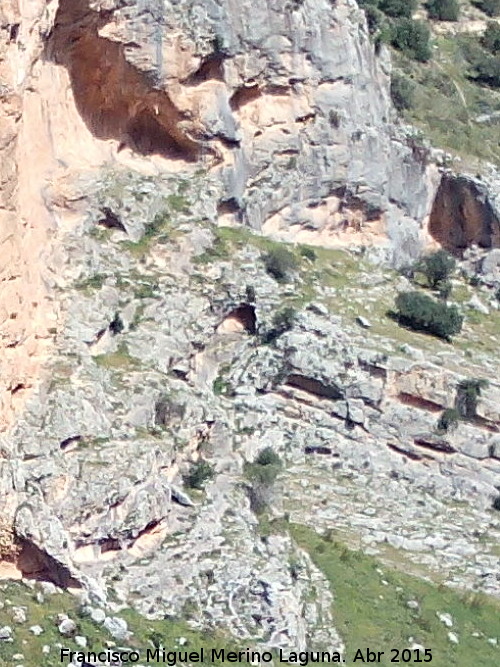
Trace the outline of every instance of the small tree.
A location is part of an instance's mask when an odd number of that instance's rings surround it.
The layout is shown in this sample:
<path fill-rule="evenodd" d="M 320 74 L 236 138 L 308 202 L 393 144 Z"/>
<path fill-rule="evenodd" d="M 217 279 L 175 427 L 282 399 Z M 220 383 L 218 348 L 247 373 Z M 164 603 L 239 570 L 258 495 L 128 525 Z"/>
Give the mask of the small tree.
<path fill-rule="evenodd" d="M 392 29 L 391 42 L 394 47 L 400 50 L 410 58 L 422 62 L 426 62 L 431 59 L 430 38 L 430 29 L 423 21 L 415 21 L 409 17 L 396 21 Z"/>
<path fill-rule="evenodd" d="M 426 5 L 429 17 L 432 19 L 444 21 L 458 21 L 460 10 L 457 0 L 428 0 Z"/>
<path fill-rule="evenodd" d="M 191 468 L 188 474 L 185 475 L 183 479 L 186 486 L 193 489 L 202 490 L 207 482 L 214 477 L 214 467 L 207 462 L 199 459 Z"/>
<path fill-rule="evenodd" d="M 495 21 L 489 21 L 486 29 L 481 39 L 481 43 L 483 47 L 493 54 L 497 56 L 500 52 L 500 25 Z"/>
<path fill-rule="evenodd" d="M 257 513 L 262 513 L 272 500 L 274 493 L 274 486 L 277 477 L 282 468 L 282 463 L 278 454 L 270 447 L 266 447 L 259 453 L 254 462 L 246 464 L 244 470 L 246 476 L 251 483 L 250 494 L 250 498 L 252 509 Z"/>
<path fill-rule="evenodd" d="M 452 273 L 456 267 L 456 260 L 444 250 L 440 250 L 423 257 L 417 264 L 416 270 L 424 275 L 429 286 L 433 289 L 437 289 L 442 285 L 448 281 Z"/>
<path fill-rule="evenodd" d="M 460 417 L 460 414 L 456 408 L 448 408 L 443 411 L 440 417 L 437 424 L 437 428 L 438 432 L 445 433 L 457 428 Z"/>
<path fill-rule="evenodd" d="M 262 335 L 262 342 L 265 344 L 270 344 L 276 340 L 285 333 L 293 328 L 297 318 L 297 312 L 291 307 L 285 307 L 283 310 L 279 311 L 273 316 L 272 327 Z"/>
<path fill-rule="evenodd" d="M 407 292 L 399 294 L 396 300 L 396 315 L 400 323 L 414 330 L 432 334 L 448 341 L 454 335 L 461 331 L 463 319 L 455 305 L 449 306 L 435 301 L 428 296 L 419 292 Z"/>
<path fill-rule="evenodd" d="M 442 300 L 446 302 L 449 298 L 452 292 L 452 285 L 450 281 L 445 281 L 441 283 L 440 283 L 438 287 L 438 291 L 439 297 Z"/>
<path fill-rule="evenodd" d="M 400 111 L 410 109 L 414 104 L 414 100 L 415 86 L 411 80 L 405 76 L 394 71 L 391 78 L 391 86 L 390 88 L 391 98 L 395 107 Z"/>
<path fill-rule="evenodd" d="M 488 386 L 488 381 L 484 379 L 468 379 L 460 382 L 457 388 L 456 409 L 463 418 L 469 420 L 474 420 L 477 415 L 477 403 L 483 389 Z"/>
<path fill-rule="evenodd" d="M 267 254 L 263 256 L 263 259 L 266 270 L 274 279 L 281 283 L 288 282 L 291 273 L 297 269 L 297 263 L 295 257 L 289 250 L 282 246 L 277 246 L 269 250 Z"/>

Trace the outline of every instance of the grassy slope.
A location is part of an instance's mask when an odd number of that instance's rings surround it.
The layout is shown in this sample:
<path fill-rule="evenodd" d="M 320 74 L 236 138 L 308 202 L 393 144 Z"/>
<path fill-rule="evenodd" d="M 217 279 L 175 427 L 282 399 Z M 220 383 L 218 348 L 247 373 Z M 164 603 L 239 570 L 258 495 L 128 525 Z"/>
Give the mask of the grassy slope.
<path fill-rule="evenodd" d="M 0 628 L 6 625 L 12 628 L 15 641 L 11 643 L 0 642 L 0 666 L 21 664 L 25 667 L 55 667 L 60 665 L 58 645 L 76 651 L 105 650 L 113 639 L 103 627 L 92 622 L 88 616 L 81 616 L 76 601 L 71 595 L 65 593 L 46 597 L 43 603 L 36 601 L 36 591 L 18 582 L 0 584 L 0 601 L 4 603 L 4 607 L 0 609 Z M 138 648 L 143 657 L 147 648 L 153 648 L 156 642 L 171 650 L 180 650 L 178 639 L 183 636 L 186 640 L 185 649 L 197 652 L 201 646 L 209 650 L 213 648 L 235 648 L 212 634 L 196 632 L 180 619 L 170 619 L 162 621 L 149 621 L 129 608 L 115 615 L 126 620 L 130 629 L 134 634 L 128 642 L 113 642 L 120 647 Z M 85 649 L 79 648 L 72 638 L 62 637 L 57 628 L 57 617 L 58 613 L 65 613 L 77 623 L 77 635 L 86 636 L 89 646 Z M 17 624 L 12 621 L 12 606 L 25 607 L 27 618 L 26 623 Z M 43 633 L 37 637 L 28 629 L 36 624 L 43 628 Z M 51 646 L 50 654 L 44 654 L 41 649 L 45 645 Z M 25 655 L 23 659 L 12 660 L 15 654 Z"/>
<path fill-rule="evenodd" d="M 358 648 L 369 647 L 373 650 L 387 652 L 380 665 L 390 667 L 390 648 L 405 649 L 412 645 L 411 637 L 414 642 L 432 650 L 433 656 L 432 664 L 442 667 L 493 667 L 500 664 L 500 647 L 487 642 L 489 638 L 500 640 L 500 605 L 495 601 L 480 595 L 463 596 L 453 590 L 435 585 L 381 565 L 375 558 L 348 549 L 341 544 L 324 539 L 311 529 L 303 526 L 292 526 L 292 533 L 299 544 L 309 552 L 316 565 L 323 571 L 330 583 L 335 596 L 333 611 L 336 627 L 346 643 L 348 664 Z M 436 613 L 450 613 L 453 619 L 453 627 L 449 629 L 439 620 Z M 450 630 L 458 636 L 459 644 L 455 645 L 447 638 Z M 419 609 L 413 611 L 406 603 L 411 600 L 419 602 Z M 472 633 L 480 633 L 477 638 Z"/>
<path fill-rule="evenodd" d="M 377 559 L 349 549 L 342 544 L 321 537 L 310 528 L 296 525 L 291 527 L 292 534 L 300 546 L 309 552 L 316 565 L 325 573 L 334 593 L 333 617 L 335 625 L 346 645 L 347 664 L 351 664 L 356 650 L 360 648 L 387 652 L 379 664 L 385 667 L 390 666 L 390 648 L 405 649 L 414 643 L 432 650 L 432 663 L 440 667 L 493 667 L 500 662 L 500 602 L 478 595 L 462 595 L 452 590 L 413 577 L 380 564 Z M 36 602 L 36 592 L 19 583 L 0 585 L 0 596 L 5 605 L 0 611 L 0 627 L 10 624 L 15 634 L 15 642 L 0 644 L 0 665 L 21 663 L 27 667 L 54 667 L 60 664 L 58 644 L 73 650 L 80 650 L 72 639 L 62 638 L 57 629 L 56 616 L 63 611 L 78 623 L 78 634 L 88 637 L 88 650 L 102 650 L 112 638 L 102 627 L 79 615 L 75 600 L 66 594 L 50 596 L 42 603 Z M 146 648 L 158 643 L 171 650 L 179 650 L 179 637 L 186 637 L 185 649 L 197 651 L 203 646 L 208 652 L 212 647 L 237 650 L 236 641 L 209 633 L 201 633 L 191 629 L 180 619 L 150 621 L 127 609 L 116 615 L 126 619 L 134 634 L 129 642 L 117 642 L 118 646 L 136 647 L 144 658 Z M 12 605 L 25 607 L 28 621 L 21 625 L 12 622 Z M 449 613 L 454 621 L 450 630 L 437 617 L 437 613 Z M 37 624 L 45 631 L 37 638 L 29 631 L 29 627 Z M 447 638 L 449 630 L 457 635 L 460 644 L 456 645 Z M 410 600 L 419 602 L 419 607 L 416 611 L 407 606 Z M 41 648 L 45 645 L 51 645 L 50 655 L 44 655 Z M 24 660 L 13 661 L 13 655 L 24 654 Z M 492 644 L 487 639 L 499 639 L 499 645 Z"/>
<path fill-rule="evenodd" d="M 415 97 L 413 107 L 403 114 L 406 120 L 420 128 L 430 139 L 434 146 L 448 150 L 465 161 L 466 166 L 481 171 L 478 159 L 500 164 L 500 122 L 479 123 L 475 120 L 480 116 L 500 111 L 500 92 L 477 84 L 467 77 L 467 64 L 462 55 L 457 37 L 451 33 L 435 34 L 433 40 L 433 59 L 425 64 L 410 60 L 397 51 L 393 50 L 393 58 L 396 69 L 403 72 L 412 79 L 415 85 Z M 463 21 L 471 13 L 471 3 L 461 2 L 461 17 Z M 471 18 L 489 19 L 476 10 Z M 448 23 L 450 29 L 459 24 Z"/>
<path fill-rule="evenodd" d="M 479 116 L 500 110 L 500 93 L 478 85 L 468 79 L 466 75 L 466 64 L 462 58 L 456 37 L 440 36 L 435 41 L 436 50 L 433 61 L 425 65 L 408 60 L 400 54 L 395 55 L 395 66 L 412 79 L 415 85 L 415 98 L 413 107 L 404 114 L 407 120 L 421 129 L 430 139 L 434 145 L 448 150 L 470 163 L 473 157 L 487 160 L 494 163 L 500 163 L 500 123 L 495 124 L 479 123 L 474 120 Z"/>

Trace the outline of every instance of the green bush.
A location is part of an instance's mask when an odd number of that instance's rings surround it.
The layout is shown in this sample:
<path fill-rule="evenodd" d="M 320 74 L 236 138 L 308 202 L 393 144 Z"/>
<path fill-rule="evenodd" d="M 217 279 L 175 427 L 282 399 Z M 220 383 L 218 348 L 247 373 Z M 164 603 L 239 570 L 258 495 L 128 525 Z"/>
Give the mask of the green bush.
<path fill-rule="evenodd" d="M 283 246 L 277 246 L 268 251 L 266 255 L 264 255 L 263 260 L 266 270 L 274 279 L 281 283 L 287 282 L 290 277 L 290 273 L 297 269 L 297 263 L 293 254 Z"/>
<path fill-rule="evenodd" d="M 416 292 L 407 292 L 399 294 L 396 300 L 396 316 L 400 323 L 414 330 L 432 334 L 443 339 L 448 340 L 454 335 L 458 334 L 462 330 L 463 319 L 456 306 L 450 306 L 437 302 L 425 294 Z"/>
<path fill-rule="evenodd" d="M 495 21 L 491 21 L 487 23 L 487 27 L 481 39 L 481 43 L 484 48 L 494 55 L 498 55 L 500 52 L 500 25 Z"/>
<path fill-rule="evenodd" d="M 437 426 L 437 430 L 440 432 L 445 433 L 456 428 L 460 419 L 460 414 L 456 408 L 447 408 L 441 415 L 438 421 Z"/>
<path fill-rule="evenodd" d="M 384 25 L 386 21 L 386 18 L 383 12 L 373 6 L 366 6 L 365 11 L 369 33 L 372 35 L 376 34 Z"/>
<path fill-rule="evenodd" d="M 456 267 L 456 260 L 444 250 L 440 250 L 423 257 L 417 264 L 415 270 L 424 275 L 428 284 L 431 289 L 437 289 L 442 285 L 447 283 L 452 273 Z"/>
<path fill-rule="evenodd" d="M 317 255 L 314 249 L 308 246 L 301 246 L 299 250 L 301 256 L 310 261 L 314 263 L 317 259 Z"/>
<path fill-rule="evenodd" d="M 391 44 L 410 58 L 422 62 L 426 62 L 431 58 L 430 39 L 430 31 L 428 26 L 422 21 L 415 21 L 409 18 L 396 20 L 391 31 Z"/>
<path fill-rule="evenodd" d="M 189 488 L 200 490 L 204 488 L 205 484 L 214 477 L 214 467 L 205 461 L 198 460 L 191 468 L 188 474 L 183 477 L 184 484 Z"/>
<path fill-rule="evenodd" d="M 394 71 L 391 78 L 391 84 L 390 91 L 392 100 L 395 107 L 400 111 L 410 109 L 414 104 L 415 86 L 411 80 L 405 76 Z"/>
<path fill-rule="evenodd" d="M 486 52 L 484 56 L 480 61 L 476 63 L 475 71 L 472 78 L 481 83 L 483 83 L 494 88 L 500 88 L 500 57 L 491 55 Z"/>
<path fill-rule="evenodd" d="M 416 0 L 379 0 L 378 5 L 379 9 L 387 15 L 396 18 L 402 17 L 407 18 L 411 18 L 416 8 L 417 3 Z"/>
<path fill-rule="evenodd" d="M 469 64 L 469 70 L 467 74 L 469 78 L 492 87 L 500 87 L 500 55 L 496 55 L 485 49 L 477 37 L 469 35 L 462 35 L 458 38 L 458 41 L 462 55 Z M 494 48 L 493 32 L 489 34 L 488 40 L 492 48 Z"/>
<path fill-rule="evenodd" d="M 483 389 L 488 386 L 488 381 L 484 379 L 468 379 L 460 382 L 457 388 L 457 392 L 456 407 L 462 418 L 472 420 L 476 418 L 477 414 L 477 403 Z"/>
<path fill-rule="evenodd" d="M 492 17 L 498 16 L 500 13 L 500 0 L 473 0 L 473 4 L 476 6 L 489 16 Z"/>
<path fill-rule="evenodd" d="M 283 310 L 279 311 L 273 316 L 272 327 L 262 335 L 262 341 L 265 345 L 271 343 L 288 331 L 292 330 L 297 318 L 297 312 L 291 307 L 285 307 Z"/>
<path fill-rule="evenodd" d="M 460 10 L 457 0 L 429 0 L 426 4 L 428 14 L 431 19 L 446 21 L 458 21 Z"/>
<path fill-rule="evenodd" d="M 245 464 L 244 471 L 247 478 L 251 483 L 250 498 L 252 509 L 257 513 L 261 513 L 269 504 L 272 500 L 275 482 L 278 475 L 282 468 L 282 463 L 278 454 L 270 447 L 266 447 L 259 453 L 254 462 Z"/>

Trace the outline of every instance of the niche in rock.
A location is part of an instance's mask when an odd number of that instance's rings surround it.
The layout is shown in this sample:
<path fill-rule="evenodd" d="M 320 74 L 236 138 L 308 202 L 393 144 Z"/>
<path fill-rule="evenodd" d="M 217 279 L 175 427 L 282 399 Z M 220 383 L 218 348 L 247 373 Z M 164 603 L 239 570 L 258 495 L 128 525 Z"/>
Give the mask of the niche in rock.
<path fill-rule="evenodd" d="M 179 425 L 182 421 L 186 412 L 186 405 L 178 402 L 170 396 L 163 396 L 158 399 L 155 404 L 155 413 L 154 415 L 155 425 L 159 427 L 163 427 L 175 425 Z"/>
<path fill-rule="evenodd" d="M 24 578 L 42 581 L 49 581 L 63 589 L 72 588 L 81 588 L 81 584 L 71 576 L 69 569 L 28 540 L 20 538 L 19 542 L 20 550 L 16 563 L 16 567 L 22 574 Z"/>
<path fill-rule="evenodd" d="M 224 334 L 231 333 L 248 333 L 252 335 L 256 335 L 257 325 L 257 320 L 254 306 L 250 304 L 245 303 L 240 305 L 228 313 L 224 319 L 217 328 L 216 333 L 220 333 Z"/>
<path fill-rule="evenodd" d="M 167 158 L 194 162 L 201 154 L 201 144 L 190 136 L 182 125 L 190 120 L 173 103 L 167 92 L 156 87 L 149 77 L 128 62 L 122 44 L 103 37 L 98 32 L 110 21 L 110 12 L 94 12 L 89 6 L 89 0 L 60 0 L 53 31 L 47 42 L 45 54 L 48 59 L 66 68 L 69 74 L 76 107 L 87 127 L 96 138 L 108 140 L 113 139 L 142 155 L 157 154 Z M 191 133 L 196 130 L 192 123 Z"/>
<path fill-rule="evenodd" d="M 444 248 L 454 255 L 461 257 L 464 250 L 474 244 L 484 248 L 500 247 L 500 221 L 488 198 L 486 191 L 477 183 L 462 176 L 444 175 L 437 193 L 430 216 L 429 227 L 430 234 Z"/>

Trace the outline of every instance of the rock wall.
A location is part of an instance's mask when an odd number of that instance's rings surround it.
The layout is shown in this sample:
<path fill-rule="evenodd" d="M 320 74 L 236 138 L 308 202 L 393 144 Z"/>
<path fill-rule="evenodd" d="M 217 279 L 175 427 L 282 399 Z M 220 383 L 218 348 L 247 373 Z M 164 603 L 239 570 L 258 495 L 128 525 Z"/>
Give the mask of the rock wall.
<path fill-rule="evenodd" d="M 492 556 L 475 536 L 477 525 L 486 525 L 499 470 L 497 388 L 494 382 L 478 406 L 477 420 L 438 438 L 435 432 L 436 413 L 449 406 L 461 377 L 441 349 L 428 366 L 400 358 L 401 347 L 380 333 L 371 340 L 348 316 L 345 323 L 334 308 L 350 286 L 333 256 L 298 305 L 303 311 L 289 333 L 274 346 L 257 337 L 272 329 L 274 316 L 304 283 L 281 287 L 265 272 L 260 255 L 244 233 L 244 225 L 283 240 L 303 240 L 323 246 L 368 245 L 372 257 L 397 266 L 417 257 L 427 241 L 428 219 L 440 176 L 425 147 L 391 122 L 388 53 L 375 54 L 363 14 L 352 0 L 310 0 L 285 4 L 280 0 L 169 0 L 61 0 L 57 2 L 13 2 L 2 6 L 1 89 L 2 130 L 0 231 L 2 244 L 0 507 L 8 522 L 2 533 L 10 553 L 12 526 L 17 540 L 9 565 L 11 574 L 49 578 L 60 585 L 83 588 L 102 604 L 110 584 L 123 603 L 133 596 L 143 613 L 162 617 L 196 604 L 200 625 L 224 626 L 240 638 L 257 638 L 274 647 L 297 637 L 302 648 L 310 641 L 335 646 L 341 642 L 329 623 L 330 594 L 317 595 L 315 582 L 324 580 L 286 536 L 261 541 L 242 475 L 244 465 L 269 441 L 294 469 L 284 498 L 291 506 L 272 508 L 312 522 L 308 503 L 296 510 L 309 454 L 331 455 L 329 473 L 341 466 L 353 484 L 355 525 L 368 478 L 378 494 L 386 483 L 389 510 L 372 542 L 388 540 L 412 546 L 408 531 L 420 532 L 419 519 L 446 522 L 447 503 L 466 499 L 471 505 L 461 525 L 449 527 L 449 551 L 430 562 L 454 581 L 499 592 L 489 570 Z M 194 503 L 183 487 L 183 474 L 201 457 L 211 462 L 216 474 L 203 499 Z M 370 300 L 381 301 L 387 290 L 385 268 L 373 269 L 352 279 L 377 288 Z M 234 226 L 242 238 L 228 249 L 213 231 L 216 225 Z M 288 569 L 289 560 L 300 558 L 310 575 L 297 583 Z M 412 497 L 410 529 L 398 511 L 398 497 Z M 468 544 L 463 554 L 452 551 L 459 533 Z M 429 227 L 438 238 L 436 218 L 439 198 Z M 482 568 L 467 565 L 471 548 Z M 496 376 L 493 361 L 482 370 Z"/>
<path fill-rule="evenodd" d="M 53 235 L 75 223 L 66 194 L 67 185 L 77 174 L 111 161 L 133 164 L 135 169 L 177 171 L 193 160 L 215 170 L 224 185 L 218 201 L 221 224 L 246 224 L 287 240 L 300 239 L 323 245 L 370 244 L 383 259 L 402 264 L 420 251 L 425 235 L 422 231 L 437 179 L 405 139 L 397 139 L 387 123 L 391 115 L 388 92 L 389 59 L 386 52 L 377 57 L 368 36 L 364 16 L 353 1 L 286 3 L 261 0 L 235 7 L 229 2 L 77 2 L 73 0 L 28 3 L 12 1 L 2 6 L 1 58 L 2 92 L 2 285 L 2 380 L 0 416 L 5 430 L 37 375 L 57 327 L 58 309 L 53 294 L 62 257 L 54 260 Z"/>

